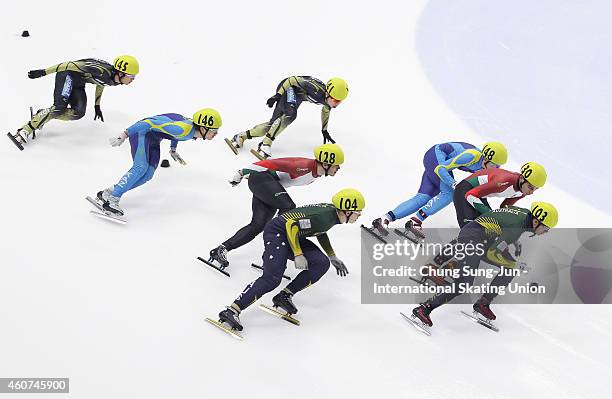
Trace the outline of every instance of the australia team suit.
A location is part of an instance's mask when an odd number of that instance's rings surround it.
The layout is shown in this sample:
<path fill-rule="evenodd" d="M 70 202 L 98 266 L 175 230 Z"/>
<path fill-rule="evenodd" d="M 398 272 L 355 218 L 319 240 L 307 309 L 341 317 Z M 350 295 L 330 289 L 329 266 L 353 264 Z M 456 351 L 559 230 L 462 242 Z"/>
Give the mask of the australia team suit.
<path fill-rule="evenodd" d="M 469 269 L 477 269 L 482 260 L 507 268 L 516 268 L 516 260 L 508 253 L 508 246 L 517 242 L 522 234 L 526 232 L 533 232 L 532 217 L 530 210 L 513 206 L 509 206 L 488 212 L 478 217 L 464 226 L 458 235 L 457 242 L 464 247 L 469 243 L 475 246 L 481 246 L 484 251 L 473 251 L 465 254 L 465 258 L 460 261 L 458 268 L 462 271 L 466 265 Z M 436 295 L 426 302 L 434 309 L 439 306 L 450 301 L 460 294 L 458 289 L 453 292 L 447 292 Z M 513 277 L 500 273 L 491 281 L 490 286 L 505 287 L 512 281 Z M 462 273 L 459 278 L 454 280 L 455 284 L 465 283 L 471 285 L 475 279 L 474 273 Z M 497 290 L 482 295 L 490 303 L 497 295 Z"/>
<path fill-rule="evenodd" d="M 285 289 L 294 294 L 315 283 L 327 272 L 330 266 L 329 256 L 334 256 L 334 252 L 326 232 L 340 222 L 338 218 L 336 208 L 331 204 L 317 204 L 295 208 L 274 218 L 266 226 L 263 233 L 264 251 L 262 256 L 263 264 L 263 275 L 247 286 L 240 296 L 231 305 L 242 311 L 260 298 L 280 285 L 288 260 L 293 260 L 295 256 L 304 255 L 308 262 L 308 269 L 301 271 Z M 307 238 L 315 236 L 325 252 Z"/>

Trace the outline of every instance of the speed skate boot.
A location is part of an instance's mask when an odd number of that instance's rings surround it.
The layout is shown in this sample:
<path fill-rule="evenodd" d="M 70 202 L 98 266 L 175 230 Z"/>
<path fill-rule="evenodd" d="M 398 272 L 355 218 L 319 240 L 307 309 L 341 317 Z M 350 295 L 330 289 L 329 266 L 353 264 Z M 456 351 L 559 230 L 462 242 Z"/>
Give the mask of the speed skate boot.
<path fill-rule="evenodd" d="M 490 320 L 494 320 L 496 319 L 496 315 L 494 314 L 490 308 L 490 301 L 483 297 L 473 304 L 473 308 L 474 312 L 478 313 L 485 317 L 486 319 Z"/>
<path fill-rule="evenodd" d="M 223 323 L 227 323 L 232 330 L 242 331 L 243 327 L 240 322 L 239 317 L 240 312 L 233 306 L 229 306 L 224 310 L 219 313 L 219 321 Z"/>
<path fill-rule="evenodd" d="M 15 135 L 20 137 L 23 143 L 27 142 L 31 139 L 36 139 L 35 130 L 30 128 L 29 124 L 25 126 L 27 127 L 23 127 L 19 129 L 18 129 Z"/>
<path fill-rule="evenodd" d="M 16 147 L 23 151 L 24 147 L 23 146 L 31 139 L 35 138 L 34 130 L 30 129 L 28 125 L 19 129 L 13 134 L 8 132 L 7 135 Z"/>
<path fill-rule="evenodd" d="M 113 187 L 109 187 L 109 188 L 99 191 L 96 195 L 95 199 L 100 208 L 102 208 L 104 204 L 109 201 L 108 200 L 109 196 L 113 194 L 112 193 Z"/>
<path fill-rule="evenodd" d="M 372 227 L 374 227 L 378 232 L 381 236 L 386 236 L 390 233 L 388 231 L 389 219 L 386 217 L 383 217 L 375 219 L 372 222 Z"/>
<path fill-rule="evenodd" d="M 119 205 L 120 197 L 113 196 L 112 193 L 108 193 L 106 200 L 102 206 L 103 210 L 108 213 L 115 216 L 123 216 L 124 214 L 123 210 Z M 104 197 L 104 191 L 102 195 Z"/>
<path fill-rule="evenodd" d="M 423 239 L 426 237 L 422 231 L 422 221 L 416 217 L 414 215 L 405 225 L 405 229 L 410 231 L 417 236 Z"/>
<path fill-rule="evenodd" d="M 295 314 L 299 311 L 295 306 L 292 301 L 292 294 L 285 289 L 283 289 L 276 295 L 272 299 L 273 304 L 275 308 L 279 307 L 286 311 L 290 315 Z"/>
<path fill-rule="evenodd" d="M 433 326 L 433 322 L 431 320 L 429 316 L 432 310 L 433 310 L 431 305 L 427 303 L 424 303 L 419 306 L 414 308 L 412 312 L 413 317 L 417 318 L 424 324 L 430 327 Z"/>
<path fill-rule="evenodd" d="M 241 149 L 243 147 L 244 143 L 244 142 L 247 138 L 247 136 L 246 132 L 241 132 L 239 133 L 234 135 L 232 139 L 231 140 L 232 145 L 237 149 Z"/>
<path fill-rule="evenodd" d="M 211 250 L 209 256 L 210 256 L 209 261 L 210 262 L 216 261 L 220 266 L 221 269 L 224 269 L 229 266 L 229 262 L 227 259 L 227 254 L 228 252 L 226 248 L 222 245 L 219 246 Z"/>
<path fill-rule="evenodd" d="M 262 142 L 258 144 L 258 147 L 257 152 L 261 158 L 266 159 L 270 157 L 271 157 L 271 147 L 269 144 L 265 144 Z"/>

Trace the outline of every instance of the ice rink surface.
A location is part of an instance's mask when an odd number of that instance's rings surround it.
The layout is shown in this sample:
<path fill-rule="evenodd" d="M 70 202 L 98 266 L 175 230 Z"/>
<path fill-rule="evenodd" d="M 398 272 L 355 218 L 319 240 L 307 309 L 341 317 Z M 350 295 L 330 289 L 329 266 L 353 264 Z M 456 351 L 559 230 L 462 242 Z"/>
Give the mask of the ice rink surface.
<path fill-rule="evenodd" d="M 235 158 L 221 139 L 270 118 L 265 102 L 281 79 L 290 75 L 341 76 L 350 83 L 350 97 L 331 114 L 329 131 L 346 152 L 346 162 L 337 177 L 322 179 L 307 188 L 289 189 L 297 204 L 328 201 L 337 189 L 352 185 L 364 193 L 368 205 L 360 222 L 367 223 L 412 195 L 420 183 L 423 153 L 433 144 L 456 140 L 480 144 L 492 138 L 505 141 L 511 155 L 507 169 L 516 169 L 524 161 L 536 160 L 546 164 L 552 181 L 533 198 L 554 202 L 560 210 L 560 227 L 606 227 L 612 223 L 603 199 L 592 200 L 597 186 L 579 186 L 567 163 L 560 162 L 570 153 L 576 156 L 569 165 L 600 161 L 590 158 L 572 128 L 560 129 L 550 152 L 544 156 L 524 141 L 523 133 L 537 141 L 550 140 L 550 129 L 523 129 L 533 123 L 569 118 L 576 122 L 609 104 L 607 96 L 588 96 L 566 108 L 556 106 L 583 82 L 593 82 L 592 70 L 558 77 L 568 88 L 549 95 L 520 93 L 532 105 L 528 114 L 488 100 L 508 94 L 485 82 L 476 88 L 478 73 L 464 74 L 465 62 L 478 60 L 478 54 L 460 52 L 461 37 L 439 18 L 455 19 L 445 11 L 454 8 L 471 40 L 499 35 L 502 24 L 488 24 L 486 29 L 470 30 L 493 12 L 467 1 L 465 9 L 443 1 L 322 2 L 176 2 L 123 3 L 29 2 L 5 7 L 0 28 L 2 121 L 7 132 L 26 122 L 29 108 L 50 106 L 54 78 L 27 79 L 27 71 L 89 56 L 109 60 L 124 52 L 138 57 L 142 70 L 132 86 L 106 88 L 101 102 L 106 122 L 93 121 L 93 88 L 88 86 L 89 110 L 80 122 L 48 122 L 38 139 L 20 153 L 5 137 L 0 143 L 0 203 L 3 210 L 0 292 L 0 377 L 71 377 L 71 398 L 200 398 L 204 397 L 295 398 L 399 397 L 404 398 L 592 398 L 609 392 L 612 318 L 610 306 L 497 306 L 499 335 L 478 327 L 459 315 L 460 305 L 444 307 L 434 313 L 434 337 L 417 334 L 398 314 L 412 305 L 360 305 L 359 227 L 339 225 L 329 232 L 333 246 L 352 272 L 346 279 L 329 272 L 320 282 L 294 297 L 302 324 L 299 328 L 282 322 L 252 307 L 242 314 L 246 340 L 237 342 L 204 322 L 232 301 L 257 274 L 247 266 L 261 257 L 261 239 L 231 253 L 230 280 L 196 262 L 250 219 L 250 193 L 245 183 L 233 189 L 227 182 L 238 168 L 254 160 L 247 151 Z M 130 224 L 122 227 L 91 216 L 84 197 L 114 183 L 131 165 L 127 145 L 111 149 L 107 139 L 143 117 L 171 111 L 188 115 L 208 105 L 221 111 L 225 124 L 213 142 L 182 142 L 177 149 L 189 164 L 158 170 L 152 182 L 125 195 L 122 204 Z M 532 40 L 517 40 L 512 29 L 504 31 L 514 51 L 530 57 L 539 49 L 541 62 L 525 65 L 500 62 L 501 52 L 487 52 L 500 80 L 518 76 L 516 65 L 543 73 L 552 61 L 550 51 L 563 46 L 564 40 L 542 34 L 552 22 L 532 16 L 548 9 L 500 6 L 517 23 L 539 23 Z M 273 147 L 275 156 L 308 156 L 321 139 L 318 107 L 303 104 L 296 122 L 282 134 Z M 564 15 L 581 19 L 563 34 L 592 30 L 589 17 L 599 22 L 598 13 Z M 430 227 L 454 227 L 454 211 L 451 207 L 429 219 Z M 480 96 L 482 114 L 467 109 L 475 103 L 473 95 Z M 582 55 L 571 53 L 554 61 L 583 60 Z M 580 130 L 579 137 L 596 141 L 592 130 Z M 168 158 L 168 142 L 162 144 L 162 158 Z M 29 39 L 18 36 L 23 29 L 31 31 Z M 451 76 L 458 81 L 454 86 L 444 80 Z M 296 275 L 291 262 L 287 273 Z"/>

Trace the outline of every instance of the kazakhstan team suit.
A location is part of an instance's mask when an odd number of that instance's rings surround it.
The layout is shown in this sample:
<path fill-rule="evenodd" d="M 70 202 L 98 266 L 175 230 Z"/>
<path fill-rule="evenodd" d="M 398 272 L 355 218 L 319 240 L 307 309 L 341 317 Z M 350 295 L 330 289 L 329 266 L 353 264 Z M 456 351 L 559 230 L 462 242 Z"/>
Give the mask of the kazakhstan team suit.
<path fill-rule="evenodd" d="M 480 150 L 471 144 L 460 142 L 450 142 L 433 146 L 424 154 L 423 163 L 425 169 L 418 192 L 415 196 L 399 205 L 387 214 L 391 221 L 406 217 L 418 211 L 417 216 L 421 221 L 442 209 L 452 202 L 455 183 L 452 170 L 457 169 L 471 173 L 482 170 L 484 158 Z"/>
<path fill-rule="evenodd" d="M 329 256 L 334 256 L 334 252 L 326 232 L 340 222 L 338 218 L 336 208 L 331 204 L 324 203 L 299 207 L 273 218 L 265 227 L 263 235 L 264 244 L 263 263 L 263 275 L 247 286 L 240 296 L 235 300 L 232 306 L 243 310 L 267 293 L 279 286 L 288 260 L 293 260 L 295 256 L 304 255 L 308 262 L 308 269 L 301 271 L 285 289 L 294 294 L 315 283 L 327 272 L 330 266 Z M 306 238 L 315 236 L 325 253 L 315 244 Z"/>
<path fill-rule="evenodd" d="M 159 163 L 160 157 L 160 142 L 164 139 L 171 139 L 171 149 L 176 149 L 179 141 L 192 140 L 196 131 L 196 127 L 191 120 L 179 114 L 169 113 L 143 119 L 128 128 L 127 132 L 130 144 L 133 163 L 132 167 L 120 180 L 114 187 L 112 195 L 120 198 L 124 193 L 145 183 L 152 178 Z"/>

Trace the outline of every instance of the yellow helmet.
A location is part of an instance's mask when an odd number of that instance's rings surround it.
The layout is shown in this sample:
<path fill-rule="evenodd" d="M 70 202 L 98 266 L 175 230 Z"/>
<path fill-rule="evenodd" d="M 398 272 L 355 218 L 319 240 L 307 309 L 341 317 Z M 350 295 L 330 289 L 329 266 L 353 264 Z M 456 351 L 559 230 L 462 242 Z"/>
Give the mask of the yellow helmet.
<path fill-rule="evenodd" d="M 319 146 L 314 149 L 314 155 L 317 160 L 322 163 L 333 165 L 341 165 L 344 161 L 344 154 L 342 150 L 339 145 L 335 144 L 328 143 Z"/>
<path fill-rule="evenodd" d="M 521 166 L 520 173 L 528 182 L 534 186 L 539 188 L 543 187 L 547 179 L 547 174 L 545 168 L 541 164 L 534 162 L 527 162 Z"/>
<path fill-rule="evenodd" d="M 358 190 L 351 188 L 345 188 L 336 193 L 332 198 L 332 202 L 335 207 L 340 210 L 355 211 L 361 211 L 365 206 L 365 200 L 362 194 Z"/>
<path fill-rule="evenodd" d="M 507 148 L 500 142 L 488 142 L 484 144 L 482 152 L 483 156 L 489 161 L 499 166 L 500 166 L 506 163 L 508 158 Z"/>
<path fill-rule="evenodd" d="M 347 99 L 349 89 L 346 81 L 341 78 L 336 77 L 329 79 L 326 85 L 326 91 L 328 95 L 336 100 L 341 101 Z"/>
<path fill-rule="evenodd" d="M 197 111 L 193 114 L 193 122 L 195 125 L 204 127 L 212 129 L 218 129 L 222 124 L 221 116 L 217 111 L 211 108 L 205 108 Z"/>
<path fill-rule="evenodd" d="M 531 205 L 531 212 L 532 216 L 538 220 L 547 227 L 552 228 L 556 226 L 558 222 L 558 212 L 554 205 L 546 202 L 533 202 Z"/>
<path fill-rule="evenodd" d="M 137 75 L 139 72 L 139 64 L 135 57 L 128 55 L 121 55 L 116 57 L 113 64 L 115 69 L 120 72 L 130 75 Z"/>

